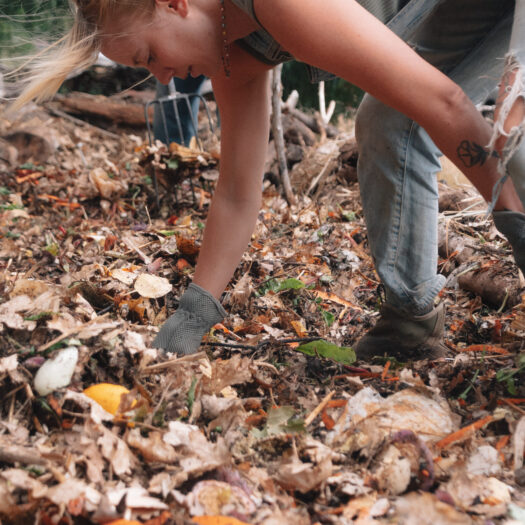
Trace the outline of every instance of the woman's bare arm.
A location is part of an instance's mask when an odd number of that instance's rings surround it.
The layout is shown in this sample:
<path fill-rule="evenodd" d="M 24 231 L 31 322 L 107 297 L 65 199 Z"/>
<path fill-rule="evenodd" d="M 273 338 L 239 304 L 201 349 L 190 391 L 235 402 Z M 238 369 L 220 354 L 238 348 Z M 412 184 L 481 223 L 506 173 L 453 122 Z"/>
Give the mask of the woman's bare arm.
<path fill-rule="evenodd" d="M 487 200 L 491 200 L 492 190 L 498 179 L 497 161 L 484 150 L 491 137 L 491 129 L 461 89 L 447 77 L 425 61 L 385 26 L 353 0 L 300 0 L 255 0 L 255 9 L 261 23 L 282 45 L 298 59 L 330 71 L 360 87 L 378 99 L 410 117 L 424 127 L 436 144 L 465 174 Z M 522 211 L 522 207 L 511 181 L 507 181 L 495 208 Z"/>
<path fill-rule="evenodd" d="M 268 143 L 270 106 L 269 97 L 269 78 L 268 67 L 257 62 L 239 49 L 232 49 L 232 79 L 219 78 L 212 79 L 215 97 L 220 108 L 221 124 L 221 149 L 220 176 L 211 204 L 194 278 L 194 282 L 219 298 L 232 276 L 251 238 L 261 204 L 262 178 Z M 249 71 L 248 77 L 237 74 Z"/>

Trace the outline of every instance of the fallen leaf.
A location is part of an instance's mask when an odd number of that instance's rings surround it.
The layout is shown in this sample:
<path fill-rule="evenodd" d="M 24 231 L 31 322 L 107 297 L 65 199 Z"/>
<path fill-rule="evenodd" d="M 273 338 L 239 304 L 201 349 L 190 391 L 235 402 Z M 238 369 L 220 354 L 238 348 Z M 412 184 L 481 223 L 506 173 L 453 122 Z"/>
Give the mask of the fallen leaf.
<path fill-rule="evenodd" d="M 247 494 L 240 488 L 225 482 L 212 480 L 205 480 L 197 483 L 186 497 L 186 503 L 191 516 L 208 515 L 219 515 L 227 512 L 248 515 L 253 513 L 256 509 L 255 504 Z"/>
<path fill-rule="evenodd" d="M 311 356 L 319 356 L 331 359 L 337 362 L 349 365 L 356 361 L 356 356 L 354 350 L 349 347 L 341 347 L 323 340 L 319 340 L 306 343 L 299 346 L 295 349 Z"/>
<path fill-rule="evenodd" d="M 151 298 L 159 298 L 165 296 L 172 290 L 172 286 L 169 282 L 168 279 L 154 275 L 142 273 L 136 280 L 134 288 L 142 297 Z"/>

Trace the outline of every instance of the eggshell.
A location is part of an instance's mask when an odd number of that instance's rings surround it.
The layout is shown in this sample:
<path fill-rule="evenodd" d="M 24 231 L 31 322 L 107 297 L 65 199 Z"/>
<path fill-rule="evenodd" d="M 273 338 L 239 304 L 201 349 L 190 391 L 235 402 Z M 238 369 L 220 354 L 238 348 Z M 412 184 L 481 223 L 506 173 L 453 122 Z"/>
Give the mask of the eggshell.
<path fill-rule="evenodd" d="M 68 386 L 73 375 L 78 359 L 78 349 L 72 346 L 64 349 L 59 352 L 54 359 L 50 359 L 44 362 L 37 372 L 34 379 L 34 387 L 40 396 L 44 396 L 60 388 Z"/>

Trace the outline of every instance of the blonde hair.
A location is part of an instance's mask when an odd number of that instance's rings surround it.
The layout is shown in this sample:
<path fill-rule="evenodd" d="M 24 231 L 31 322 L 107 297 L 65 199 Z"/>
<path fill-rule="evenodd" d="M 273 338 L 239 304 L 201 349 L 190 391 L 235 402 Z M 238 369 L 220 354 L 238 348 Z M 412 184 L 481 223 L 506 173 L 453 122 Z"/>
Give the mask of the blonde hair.
<path fill-rule="evenodd" d="M 30 73 L 26 77 L 27 85 L 9 109 L 15 110 L 32 100 L 39 102 L 51 98 L 72 71 L 84 69 L 90 66 L 95 62 L 101 47 L 102 29 L 107 22 L 123 16 L 150 16 L 154 9 L 155 0 L 70 0 L 74 18 L 73 26 L 65 36 L 30 59 L 32 65 Z"/>

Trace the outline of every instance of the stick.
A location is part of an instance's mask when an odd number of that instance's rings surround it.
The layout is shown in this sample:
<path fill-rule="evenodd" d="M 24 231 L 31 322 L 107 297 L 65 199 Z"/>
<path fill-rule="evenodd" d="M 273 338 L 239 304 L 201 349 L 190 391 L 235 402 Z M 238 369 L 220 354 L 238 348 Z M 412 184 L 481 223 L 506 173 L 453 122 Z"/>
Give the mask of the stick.
<path fill-rule="evenodd" d="M 287 112 L 291 115 L 296 118 L 316 133 L 322 133 L 319 124 L 321 123 L 318 120 L 311 116 L 306 114 L 299 110 L 295 108 L 287 108 Z M 329 125 L 325 125 L 325 130 L 327 137 L 332 138 L 336 137 L 339 133 L 339 130 L 333 126 Z"/>
<path fill-rule="evenodd" d="M 56 116 L 62 118 L 72 121 L 74 123 L 88 127 L 93 129 L 103 135 L 105 135 L 114 139 L 120 139 L 120 136 L 112 132 L 103 129 L 90 123 L 83 120 L 75 117 L 71 115 L 58 109 L 47 106 L 46 109 Z"/>
<path fill-rule="evenodd" d="M 179 357 L 171 359 L 162 363 L 151 365 L 145 367 L 140 371 L 149 372 L 153 372 L 165 368 L 169 368 L 184 362 L 195 360 L 205 356 L 207 354 L 203 351 L 198 353 L 186 355 Z"/>
<path fill-rule="evenodd" d="M 45 344 L 38 348 L 37 352 L 42 352 L 46 350 L 55 344 L 68 337 L 75 333 L 80 331 L 94 322 L 107 316 L 108 314 L 106 313 L 95 318 L 83 324 L 76 327 L 70 329 L 65 332 L 51 341 Z"/>
<path fill-rule="evenodd" d="M 516 410 L 518 412 L 523 415 L 525 415 L 525 410 L 515 404 L 510 400 L 505 398 L 504 397 L 501 401 L 505 404 Z"/>
<path fill-rule="evenodd" d="M 493 421 L 494 417 L 490 415 L 484 418 L 473 423 L 449 435 L 437 442 L 435 446 L 438 448 L 443 448 L 447 447 L 457 441 L 464 439 Z"/>
<path fill-rule="evenodd" d="M 332 163 L 333 159 L 329 158 L 318 175 L 313 179 L 308 190 L 307 194 L 310 195 L 323 177 L 329 172 L 328 168 L 332 166 Z"/>
<path fill-rule="evenodd" d="M 11 464 L 16 463 L 21 463 L 25 465 L 47 465 L 47 460 L 43 458 L 37 450 L 17 445 L 10 445 L 7 447 L 0 447 L 0 461 Z"/>
<path fill-rule="evenodd" d="M 131 250 L 135 251 L 140 258 L 142 259 L 145 264 L 150 264 L 152 261 L 152 259 L 141 251 L 139 247 L 135 245 L 135 244 L 131 238 L 127 236 L 122 236 L 122 240 L 126 245 Z"/>
<path fill-rule="evenodd" d="M 276 150 L 279 165 L 279 169 L 285 197 L 289 205 L 293 204 L 295 201 L 289 177 L 286 158 L 284 138 L 282 124 L 282 110 L 281 106 L 282 102 L 282 88 L 281 77 L 282 65 L 279 65 L 274 68 L 272 76 L 272 115 L 271 119 L 272 129 Z"/>
<path fill-rule="evenodd" d="M 310 425 L 313 421 L 321 412 L 326 406 L 335 393 L 335 391 L 331 391 L 330 393 L 325 396 L 325 397 L 320 403 L 309 415 L 305 420 L 305 427 Z"/>

